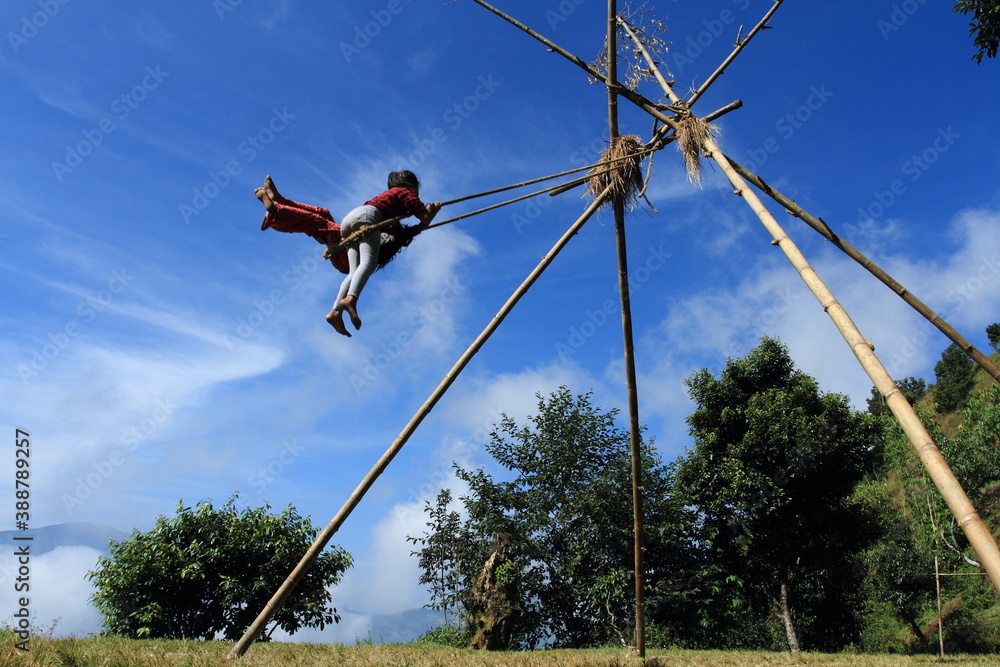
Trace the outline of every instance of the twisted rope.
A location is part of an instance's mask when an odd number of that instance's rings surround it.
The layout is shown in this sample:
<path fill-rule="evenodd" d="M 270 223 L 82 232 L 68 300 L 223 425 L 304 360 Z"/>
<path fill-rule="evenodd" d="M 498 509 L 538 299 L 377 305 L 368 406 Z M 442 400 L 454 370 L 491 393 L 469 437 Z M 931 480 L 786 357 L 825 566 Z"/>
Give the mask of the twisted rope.
<path fill-rule="evenodd" d="M 629 156 L 596 162 L 590 165 L 489 190 L 472 194 L 442 202 L 442 207 L 519 188 L 560 177 L 631 159 L 651 153 L 660 147 L 651 146 Z M 553 186 L 480 209 L 431 224 L 427 229 L 438 227 L 546 193 L 558 194 L 588 181 L 593 175 L 589 175 L 569 182 Z M 336 246 L 328 246 L 323 255 L 324 259 L 329 259 L 342 250 L 356 243 L 362 238 L 374 231 L 388 227 L 401 220 L 404 216 L 396 216 L 355 231 L 345 237 Z M 614 172 L 614 166 L 597 174 Z"/>

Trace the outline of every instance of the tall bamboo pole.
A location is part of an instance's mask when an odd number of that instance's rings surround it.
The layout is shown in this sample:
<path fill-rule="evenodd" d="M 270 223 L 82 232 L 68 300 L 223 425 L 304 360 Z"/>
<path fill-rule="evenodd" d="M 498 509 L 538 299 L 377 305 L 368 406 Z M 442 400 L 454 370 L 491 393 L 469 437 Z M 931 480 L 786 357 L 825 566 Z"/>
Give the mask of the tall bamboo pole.
<path fill-rule="evenodd" d="M 287 598 L 312 566 L 329 541 L 428 414 L 517 303 L 570 240 L 606 200 L 610 187 L 598 197 L 570 227 L 521 284 L 479 335 L 448 372 L 430 396 L 409 421 L 392 444 L 352 493 L 339 511 L 322 531 L 255 620 L 235 644 L 228 655 L 232 660 L 241 657 L 282 606 Z"/>
<path fill-rule="evenodd" d="M 632 485 L 635 617 L 635 648 L 640 658 L 645 658 L 645 584 L 641 436 L 638 413 L 638 403 L 629 284 L 623 194 L 617 193 L 612 200 L 614 215 L 625 368 L 629 419 Z M 617 17 L 616 0 L 608 0 L 607 53 L 607 78 L 609 129 L 610 142 L 613 147 L 619 136 L 619 126 L 616 82 L 617 78 Z"/>
<path fill-rule="evenodd" d="M 1000 591 L 1000 550 L 989 529 L 977 512 L 914 410 L 892 379 L 847 313 L 754 192 L 736 171 L 711 138 L 707 137 L 701 142 L 705 153 L 715 161 L 733 186 L 735 194 L 745 200 L 774 239 L 773 243 L 781 249 L 837 327 L 901 426 L 979 558 L 984 569 L 991 578 L 996 588 Z M 676 104 L 684 105 L 660 74 L 658 80 L 669 98 Z M 638 40 L 630 33 L 652 70 L 659 73 L 654 61 Z"/>
<path fill-rule="evenodd" d="M 712 140 L 704 141 L 705 150 L 724 172 L 734 188 L 734 192 L 745 199 L 774 239 L 774 244 L 780 247 L 833 321 L 893 413 L 958 522 L 996 588 L 1000 591 L 1000 551 L 988 527 L 978 514 L 936 445 L 909 403 L 892 379 L 846 312 L 774 218 L 726 159 Z"/>
<path fill-rule="evenodd" d="M 794 202 L 773 188 L 760 177 L 733 160 L 727 154 L 726 158 L 740 175 L 784 207 L 792 214 L 805 222 L 835 246 L 857 262 L 887 286 L 946 336 L 992 377 L 996 383 L 1000 385 L 1000 368 L 995 364 L 942 318 L 871 260 L 832 231 L 827 223 L 810 215 Z"/>

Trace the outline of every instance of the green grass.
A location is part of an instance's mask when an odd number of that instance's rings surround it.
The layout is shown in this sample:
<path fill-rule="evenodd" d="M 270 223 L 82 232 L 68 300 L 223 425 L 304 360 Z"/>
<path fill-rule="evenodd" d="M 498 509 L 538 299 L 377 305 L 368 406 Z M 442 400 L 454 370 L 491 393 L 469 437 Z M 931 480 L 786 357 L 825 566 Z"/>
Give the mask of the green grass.
<path fill-rule="evenodd" d="M 641 667 L 643 662 L 619 649 L 541 651 L 515 653 L 501 652 L 490 653 L 420 644 L 346 646 L 272 643 L 254 645 L 238 663 L 242 667 L 345 665 L 349 667 L 391 666 L 396 667 Z M 16 651 L 12 642 L 6 641 L 0 647 L 0 665 L 59 667 L 120 667 L 143 666 L 166 667 L 196 667 L 235 664 L 227 659 L 231 643 L 172 640 L 131 640 L 116 638 L 56 639 L 32 638 L 28 653 Z M 966 666 L 997 665 L 997 656 L 950 656 L 942 660 L 932 656 L 903 656 L 840 654 L 697 651 L 655 651 L 647 651 L 646 667 L 706 667 L 807 666 L 880 667 L 941 664 Z"/>

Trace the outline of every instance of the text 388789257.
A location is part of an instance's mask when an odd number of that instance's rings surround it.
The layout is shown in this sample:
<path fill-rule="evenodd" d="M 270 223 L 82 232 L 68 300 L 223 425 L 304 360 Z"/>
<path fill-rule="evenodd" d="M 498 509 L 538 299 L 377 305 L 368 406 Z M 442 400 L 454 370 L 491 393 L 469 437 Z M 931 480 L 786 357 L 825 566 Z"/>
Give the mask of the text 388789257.
<path fill-rule="evenodd" d="M 15 645 L 18 650 L 25 651 L 29 650 L 31 616 L 30 607 L 30 545 L 33 538 L 29 535 L 18 535 L 13 538 L 15 542 L 15 550 L 14 554 L 17 559 L 18 569 L 13 589 L 17 595 L 16 610 L 13 614 L 13 630 L 18 640 Z M 30 433 L 21 429 L 16 429 L 15 436 L 15 525 L 19 531 L 27 531 L 29 527 L 30 513 Z"/>

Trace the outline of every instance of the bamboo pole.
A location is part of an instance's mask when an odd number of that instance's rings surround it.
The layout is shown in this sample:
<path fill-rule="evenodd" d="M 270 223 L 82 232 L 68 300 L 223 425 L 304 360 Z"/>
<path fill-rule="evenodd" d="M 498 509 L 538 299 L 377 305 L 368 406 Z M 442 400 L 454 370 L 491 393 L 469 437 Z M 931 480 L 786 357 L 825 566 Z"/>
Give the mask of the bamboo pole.
<path fill-rule="evenodd" d="M 839 330 L 893 413 L 958 522 L 996 588 L 1000 591 L 1000 553 L 989 529 L 977 512 L 914 410 L 892 379 L 846 312 L 777 222 L 722 154 L 711 139 L 704 141 L 706 151 L 726 174 L 737 195 L 745 199 L 788 258 Z"/>
<path fill-rule="evenodd" d="M 318 536 L 297 565 L 281 585 L 254 621 L 232 648 L 227 657 L 234 659 L 241 657 L 264 629 L 314 563 L 329 541 L 428 414 L 467 365 L 498 327 L 522 297 L 570 240 L 603 203 L 608 194 L 609 188 L 597 198 L 569 228 L 516 290 L 481 333 L 456 362 L 425 402 L 406 425 L 392 444 L 349 497 L 340 510 Z"/>
<path fill-rule="evenodd" d="M 624 202 L 622 193 L 618 193 L 613 198 L 618 273 L 629 420 L 633 511 L 633 545 L 634 567 L 635 623 L 634 643 L 639 658 L 645 658 L 645 580 L 642 481 L 641 434 L 639 419 L 632 321 L 628 275 L 627 248 L 624 217 Z M 612 147 L 619 136 L 619 127 L 616 80 L 617 76 L 617 15 L 616 0 L 608 0 L 607 52 L 608 62 L 606 82 L 608 94 L 609 136 Z"/>
<path fill-rule="evenodd" d="M 942 318 L 871 260 L 836 234 L 824 220 L 815 218 L 805 211 L 794 202 L 770 186 L 760 177 L 727 156 L 727 160 L 740 175 L 784 207 L 788 212 L 802 220 L 843 252 L 856 261 L 895 293 L 945 335 L 983 369 L 996 383 L 1000 385 L 1000 368 L 995 364 Z"/>
<path fill-rule="evenodd" d="M 528 34 L 545 45 L 551 50 L 561 55 L 581 68 L 597 81 L 606 81 L 606 76 L 581 59 L 502 11 L 482 0 L 472 0 Z M 618 93 L 670 127 L 675 128 L 676 124 L 675 120 L 663 114 L 655 103 L 615 80 L 610 85 L 614 86 Z"/>
<path fill-rule="evenodd" d="M 704 93 L 707 89 L 717 78 L 723 74 L 726 69 L 755 35 L 760 31 L 767 28 L 766 24 L 777 10 L 784 0 L 774 0 L 774 4 L 764 16 L 745 38 L 738 39 L 734 49 L 731 53 L 709 78 L 697 89 L 687 101 L 686 106 L 691 107 Z"/>
<path fill-rule="evenodd" d="M 710 137 L 705 137 L 702 143 L 705 153 L 715 161 L 733 186 L 735 194 L 744 199 L 773 238 L 773 243 L 781 249 L 832 320 L 896 418 L 955 517 L 996 588 L 1000 591 L 1000 550 L 989 529 L 977 512 L 936 445 L 911 406 L 894 382 L 845 310 L 754 192 L 737 172 Z M 658 79 L 668 97 L 676 104 L 684 105 L 661 75 Z M 653 70 L 658 71 L 649 53 L 638 43 L 638 47 Z"/>
<path fill-rule="evenodd" d="M 939 642 L 940 648 L 940 656 L 943 660 L 945 656 L 943 636 L 943 627 L 942 608 L 940 571 L 939 560 L 938 556 L 935 556 L 935 575 L 938 617 Z"/>
<path fill-rule="evenodd" d="M 903 395 L 846 312 L 777 222 L 722 154 L 711 139 L 704 141 L 705 150 L 726 174 L 737 195 L 745 199 L 788 258 L 839 330 L 893 413 L 958 522 L 996 588 L 1000 591 L 1000 551 L 987 526 L 978 514 L 936 445 L 907 400 Z"/>

